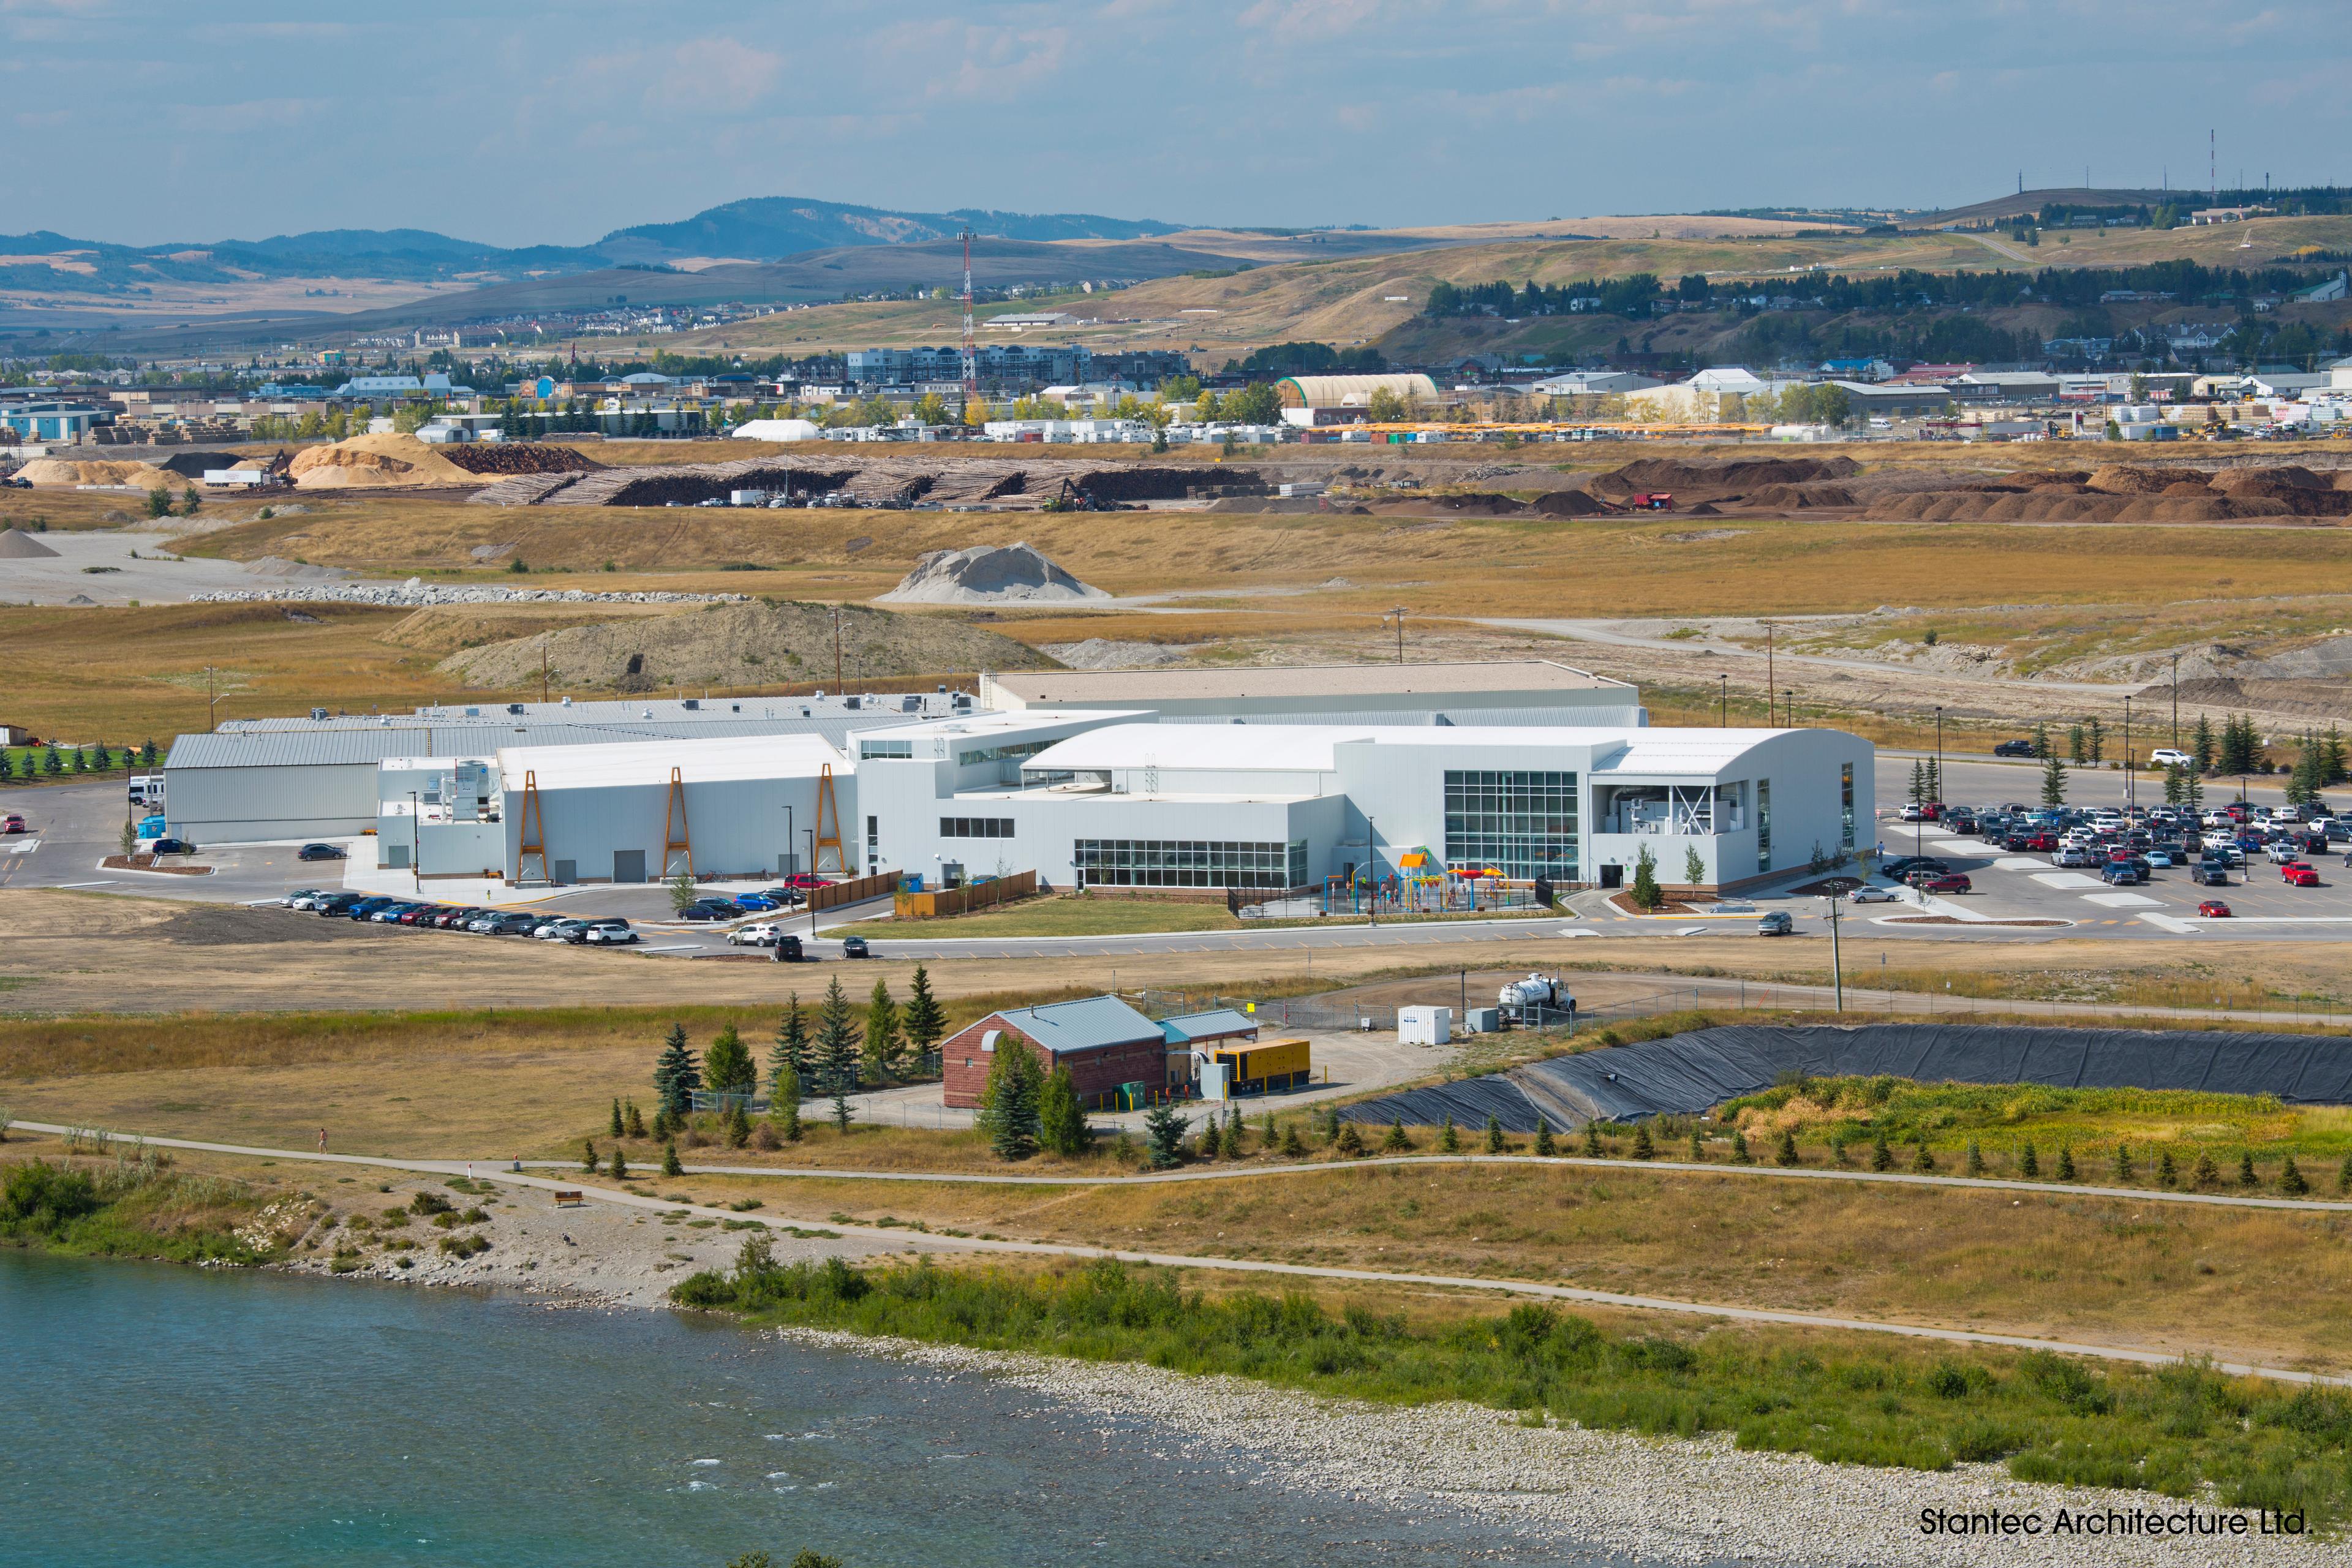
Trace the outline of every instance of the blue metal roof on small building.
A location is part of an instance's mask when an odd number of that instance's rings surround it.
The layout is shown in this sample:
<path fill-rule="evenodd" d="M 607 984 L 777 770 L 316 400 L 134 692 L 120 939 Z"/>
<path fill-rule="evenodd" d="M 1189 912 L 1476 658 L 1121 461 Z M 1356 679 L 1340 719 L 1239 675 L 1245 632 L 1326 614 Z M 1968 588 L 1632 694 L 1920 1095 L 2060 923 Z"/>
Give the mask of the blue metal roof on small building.
<path fill-rule="evenodd" d="M 1111 996 L 1097 996 L 1034 1007 L 1005 1010 L 995 1015 L 1041 1046 L 1057 1053 L 1083 1051 L 1111 1046 L 1163 1041 L 1161 1027 L 1120 999 Z"/>
<path fill-rule="evenodd" d="M 1226 1037 L 1240 1034 L 1255 1034 L 1259 1026 L 1254 1018 L 1232 1009 L 1217 1009 L 1205 1012 L 1172 1016 L 1160 1021 L 1160 1027 L 1166 1040 L 1172 1045 L 1183 1045 L 1198 1039 Z"/>

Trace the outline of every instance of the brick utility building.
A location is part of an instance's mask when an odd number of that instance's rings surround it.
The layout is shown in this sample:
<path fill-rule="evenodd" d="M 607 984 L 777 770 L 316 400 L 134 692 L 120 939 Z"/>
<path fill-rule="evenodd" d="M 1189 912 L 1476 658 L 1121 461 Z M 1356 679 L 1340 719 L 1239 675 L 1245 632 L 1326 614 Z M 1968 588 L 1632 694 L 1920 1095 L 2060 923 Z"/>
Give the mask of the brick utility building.
<path fill-rule="evenodd" d="M 941 1047 L 945 1105 L 974 1109 L 980 1104 L 997 1050 L 1014 1040 L 1027 1043 L 1046 1073 L 1066 1064 L 1082 1102 L 1093 1108 L 1113 1102 L 1123 1086 L 1139 1083 L 1156 1092 L 1169 1086 L 1171 1052 L 1182 1056 L 1189 1070 L 1192 1048 L 1185 1042 L 1172 1042 L 1164 1027 L 1115 996 L 1099 996 L 1034 1007 L 1003 1010 L 986 1016 L 946 1040 Z"/>

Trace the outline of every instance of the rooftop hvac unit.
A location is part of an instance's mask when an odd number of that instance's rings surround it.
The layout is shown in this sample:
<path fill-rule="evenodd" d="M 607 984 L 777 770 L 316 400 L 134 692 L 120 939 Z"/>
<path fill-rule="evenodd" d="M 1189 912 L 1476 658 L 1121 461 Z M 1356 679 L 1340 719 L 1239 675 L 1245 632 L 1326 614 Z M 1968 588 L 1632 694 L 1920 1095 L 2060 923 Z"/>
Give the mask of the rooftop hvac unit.
<path fill-rule="evenodd" d="M 520 702 L 512 702 L 507 705 L 507 711 L 511 715 L 521 715 L 524 711 L 524 704 Z"/>
<path fill-rule="evenodd" d="M 310 718 L 314 721 L 324 721 L 328 716 L 328 710 L 323 707 L 315 706 L 310 709 Z"/>
<path fill-rule="evenodd" d="M 684 699 L 682 705 L 685 710 L 690 711 L 699 710 L 700 703 L 698 699 Z"/>

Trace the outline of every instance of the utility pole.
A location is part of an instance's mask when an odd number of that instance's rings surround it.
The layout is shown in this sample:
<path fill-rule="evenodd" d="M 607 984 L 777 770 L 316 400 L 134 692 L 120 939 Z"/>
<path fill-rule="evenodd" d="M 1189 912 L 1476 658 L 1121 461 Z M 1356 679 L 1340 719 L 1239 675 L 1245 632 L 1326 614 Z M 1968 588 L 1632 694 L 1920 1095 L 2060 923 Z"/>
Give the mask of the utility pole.
<path fill-rule="evenodd" d="M 2126 753 L 2124 758 L 2126 787 L 2126 816 L 2130 816 L 2136 808 L 2136 771 L 2130 743 L 2131 699 L 2127 694 L 2123 700 L 2123 737 Z"/>
<path fill-rule="evenodd" d="M 1406 606 L 1399 605 L 1382 616 L 1383 621 L 1393 618 L 1396 625 L 1397 661 L 1402 666 L 1405 661 L 1402 637 L 1404 620 L 1407 611 Z"/>
<path fill-rule="evenodd" d="M 1836 1012 L 1843 1014 L 1843 981 L 1839 938 L 1840 910 L 1837 894 L 1826 895 L 1829 907 L 1828 918 L 1832 951 L 1833 1007 Z"/>
<path fill-rule="evenodd" d="M 207 679 L 207 701 L 208 732 L 216 732 L 216 719 L 215 713 L 216 699 L 215 692 L 215 667 L 208 665 L 205 667 Z"/>
<path fill-rule="evenodd" d="M 1767 632 L 1768 652 L 1768 728 L 1775 727 L 1775 714 L 1773 707 L 1776 677 L 1775 672 L 1773 634 L 1773 624 L 1767 620 L 1764 624 Z"/>
<path fill-rule="evenodd" d="M 413 889 L 421 894 L 421 837 L 420 817 L 421 808 L 418 791 L 411 791 L 412 811 L 412 861 Z"/>
<path fill-rule="evenodd" d="M 835 689 L 838 693 L 842 684 L 842 658 L 840 616 L 840 607 L 836 605 L 833 607 L 834 637 L 834 648 L 835 658 Z"/>
<path fill-rule="evenodd" d="M 1940 704 L 1935 707 L 1936 732 L 1936 797 L 1938 803 L 1942 801 L 1944 794 L 1942 787 L 1943 743 L 1941 715 L 1944 710 Z"/>
<path fill-rule="evenodd" d="M 2179 747 L 2179 656 L 2177 652 L 2171 656 L 2172 669 L 2171 698 L 2172 717 L 2171 721 L 2171 746 L 2177 751 Z"/>
<path fill-rule="evenodd" d="M 549 664 L 548 634 L 543 633 L 541 639 L 542 667 L 541 671 L 541 702 L 544 706 L 549 701 Z"/>
<path fill-rule="evenodd" d="M 1727 674 L 1718 674 L 1719 688 L 1718 701 L 1718 728 L 1727 727 Z"/>

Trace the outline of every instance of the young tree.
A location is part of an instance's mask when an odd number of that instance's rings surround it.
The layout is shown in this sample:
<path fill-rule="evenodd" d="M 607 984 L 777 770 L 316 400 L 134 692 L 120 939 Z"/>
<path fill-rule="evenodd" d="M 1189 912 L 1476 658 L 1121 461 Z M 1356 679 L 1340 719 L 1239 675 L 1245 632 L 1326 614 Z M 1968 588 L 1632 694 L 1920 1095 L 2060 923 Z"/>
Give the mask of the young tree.
<path fill-rule="evenodd" d="M 1704 857 L 1696 846 L 1685 847 L 1685 884 L 1694 887 L 1706 885 L 1708 880 L 1707 869 Z"/>
<path fill-rule="evenodd" d="M 810 1076 L 810 1039 L 806 1016 L 794 991 L 789 997 L 787 1009 L 781 1020 L 768 1062 L 772 1090 L 788 1068 L 799 1082 L 805 1083 Z"/>
<path fill-rule="evenodd" d="M 1403 1131 L 1401 1116 L 1393 1119 L 1390 1128 L 1383 1136 L 1381 1147 L 1383 1152 L 1393 1153 L 1407 1152 L 1412 1146 L 1410 1138 Z M 1539 1132 L 1538 1142 L 1543 1140 Z"/>
<path fill-rule="evenodd" d="M 583 1142 L 583 1170 L 584 1173 L 595 1173 L 599 1168 L 599 1158 L 595 1145 L 592 1138 Z"/>
<path fill-rule="evenodd" d="M 612 1152 L 610 1165 L 611 1175 L 617 1181 L 625 1181 L 631 1179 L 625 1152 L 620 1146 L 616 1145 Z"/>
<path fill-rule="evenodd" d="M 642 1138 L 646 1136 L 646 1128 L 640 1110 L 632 1100 L 625 1102 L 625 1136 L 632 1138 Z"/>
<path fill-rule="evenodd" d="M 1637 1161 L 1647 1161 L 1655 1157 L 1655 1146 L 1646 1121 L 1636 1124 L 1630 1156 Z"/>
<path fill-rule="evenodd" d="M 625 1124 L 621 1101 L 617 1096 L 612 1101 L 610 1120 L 610 1135 L 616 1140 L 625 1135 Z"/>
<path fill-rule="evenodd" d="M 1038 1116 L 1040 1142 L 1050 1151 L 1066 1158 L 1083 1154 L 1092 1143 L 1092 1131 L 1087 1122 L 1069 1067 L 1065 1063 L 1057 1063 L 1040 1090 Z M 1232 1154 L 1239 1154 L 1237 1131 L 1224 1139 Z"/>
<path fill-rule="evenodd" d="M 1009 1034 L 1000 1037 L 983 1091 L 977 1123 L 1000 1158 L 1010 1161 L 1026 1158 L 1036 1147 L 1042 1132 L 1042 1100 L 1045 1076 L 1039 1061 L 1025 1041 Z"/>
<path fill-rule="evenodd" d="M 1171 1169 L 1181 1163 L 1186 1123 L 1184 1117 L 1172 1104 L 1162 1104 L 1146 1112 L 1145 1123 L 1150 1167 L 1156 1169 Z"/>
<path fill-rule="evenodd" d="M 673 1023 L 655 1070 L 654 1082 L 657 1100 L 673 1126 L 691 1110 L 690 1092 L 704 1086 L 702 1077 L 695 1055 L 688 1047 L 683 1025 Z"/>
<path fill-rule="evenodd" d="M 900 1021 L 908 1048 L 919 1057 L 927 1056 L 935 1049 L 947 1032 L 945 1014 L 932 991 L 926 969 L 919 963 L 911 976 L 909 998 L 903 1010 Z"/>
<path fill-rule="evenodd" d="M 2200 712 L 2193 728 L 2190 750 L 2198 773 L 2208 773 L 2213 772 L 2217 754 L 2217 740 L 2209 717 Z"/>
<path fill-rule="evenodd" d="M 1915 805 L 1923 803 L 1929 798 L 1925 763 L 1915 760 L 1910 774 L 1906 798 Z"/>
<path fill-rule="evenodd" d="M 1635 906 L 1645 910 L 1654 910 L 1664 902 L 1664 896 L 1655 876 L 1655 857 L 1645 844 L 1639 850 L 1630 895 Z"/>
<path fill-rule="evenodd" d="M 664 1176 L 678 1176 L 684 1173 L 677 1152 L 676 1142 L 674 1138 L 665 1143 L 661 1171 Z"/>
<path fill-rule="evenodd" d="M 813 1050 L 813 1066 L 819 1091 L 833 1099 L 832 1120 L 845 1134 L 852 1120 L 847 1097 L 857 1086 L 858 1037 L 851 1010 L 837 976 L 832 979 L 818 1012 Z"/>
<path fill-rule="evenodd" d="M 2052 756 L 2045 761 L 2041 784 L 2041 798 L 2043 805 L 2049 807 L 2062 806 L 2065 804 L 2068 784 L 2065 763 L 2059 757 Z"/>
<path fill-rule="evenodd" d="M 2087 746 L 2087 760 L 2095 767 L 2104 762 L 2105 733 L 2102 721 L 2094 715 L 2084 721 L 2084 729 Z"/>
<path fill-rule="evenodd" d="M 1551 1158 L 1556 1156 L 1558 1144 L 1547 1121 L 1539 1116 L 1538 1128 L 1532 1144 L 1532 1152 L 1538 1157 Z M 1398 1134 L 1402 1138 L 1401 1123 L 1397 1129 Z"/>
<path fill-rule="evenodd" d="M 899 1009 L 890 994 L 886 981 L 877 978 L 869 1000 L 863 1033 L 861 1058 L 877 1078 L 895 1074 L 897 1065 L 905 1053 L 906 1044 L 901 1029 Z"/>
<path fill-rule="evenodd" d="M 730 1101 L 725 1121 L 726 1137 L 730 1147 L 739 1149 L 745 1147 L 751 1140 L 751 1124 L 743 1102 L 740 1100 Z"/>
<path fill-rule="evenodd" d="M 681 912 L 696 901 L 697 897 L 691 879 L 682 869 L 667 882 L 667 889 L 674 911 Z"/>
<path fill-rule="evenodd" d="M 1334 1139 L 1334 1152 L 1345 1158 L 1361 1158 L 1367 1152 L 1357 1124 L 1350 1121 L 1341 1123 Z"/>
<path fill-rule="evenodd" d="M 2033 756 L 2037 759 L 2048 759 L 2053 755 L 2053 752 L 2047 721 L 2039 721 L 2035 726 L 2032 741 Z"/>
<path fill-rule="evenodd" d="M 725 1093 L 749 1095 L 756 1089 L 757 1070 L 750 1052 L 741 1041 L 735 1026 L 731 1022 L 722 1026 L 705 1054 L 703 1067 L 710 1089 Z"/>
<path fill-rule="evenodd" d="M 1213 1113 L 1204 1119 L 1199 1137 L 1199 1151 L 1203 1160 L 1214 1160 L 1222 1151 L 1223 1139 L 1221 1123 Z M 1048 1089 L 1052 1086 L 1048 1079 Z"/>
<path fill-rule="evenodd" d="M 2069 743 L 2068 759 L 2077 766 L 2087 764 L 2089 759 L 2086 732 L 2084 725 L 2079 722 L 2070 726 L 2068 739 Z"/>
<path fill-rule="evenodd" d="M 1783 1128 L 1775 1154 L 1776 1163 L 1784 1167 L 1793 1167 L 1801 1163 L 1801 1158 L 1794 1135 L 1793 1129 Z"/>
<path fill-rule="evenodd" d="M 803 1136 L 800 1109 L 801 1083 L 797 1070 L 787 1060 L 772 1079 L 770 1121 L 785 1142 L 798 1142 Z"/>
<path fill-rule="evenodd" d="M 1498 1153 L 1505 1152 L 1506 1144 L 1504 1131 L 1496 1116 L 1491 1112 L 1486 1118 L 1485 1131 L 1485 1152 Z"/>

